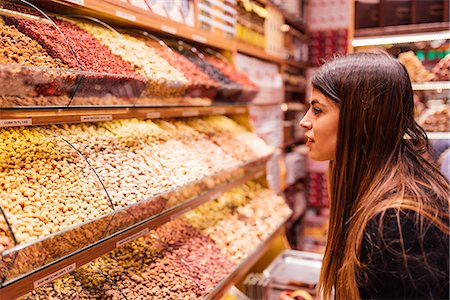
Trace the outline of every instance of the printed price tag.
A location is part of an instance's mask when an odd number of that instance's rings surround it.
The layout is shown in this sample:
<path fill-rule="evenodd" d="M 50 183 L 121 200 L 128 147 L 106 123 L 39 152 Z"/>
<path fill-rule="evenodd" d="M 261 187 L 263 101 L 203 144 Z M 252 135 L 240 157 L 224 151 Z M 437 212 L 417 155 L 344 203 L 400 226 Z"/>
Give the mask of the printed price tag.
<path fill-rule="evenodd" d="M 91 116 L 81 116 L 81 122 L 93 122 L 104 121 L 108 121 L 112 120 L 112 115 L 95 115 Z"/>
<path fill-rule="evenodd" d="M 66 0 L 69 2 L 74 3 L 79 5 L 84 6 L 85 2 L 84 4 L 84 0 Z"/>
<path fill-rule="evenodd" d="M 162 31 L 172 34 L 176 34 L 177 30 L 174 28 L 170 26 L 169 26 L 162 24 L 164 25 L 160 25 L 162 26 L 160 27 Z"/>
<path fill-rule="evenodd" d="M 209 198 L 212 200 L 219 198 L 222 194 L 221 192 L 218 192 L 214 194 Z"/>
<path fill-rule="evenodd" d="M 206 43 L 207 41 L 207 39 L 203 36 L 195 34 L 193 34 L 192 37 L 193 40 L 201 43 Z"/>
<path fill-rule="evenodd" d="M 213 113 L 214 114 L 221 115 L 226 114 L 226 110 L 224 109 L 220 109 L 218 110 L 213 110 L 212 114 Z"/>
<path fill-rule="evenodd" d="M 184 111 L 182 112 L 182 116 L 187 117 L 197 116 L 199 115 L 199 111 L 195 110 L 187 110 L 189 111 Z"/>
<path fill-rule="evenodd" d="M 8 119 L 0 120 L 0 127 L 8 127 L 21 126 L 32 125 L 32 119 L 30 118 L 26 118 L 28 119 Z"/>
<path fill-rule="evenodd" d="M 128 13 L 117 10 L 116 11 L 116 16 L 132 21 L 136 21 L 137 17 L 133 15 Z"/>
<path fill-rule="evenodd" d="M 124 239 L 117 242 L 116 244 L 116 248 L 120 247 L 125 244 L 135 239 L 144 235 L 150 231 L 148 230 L 150 229 L 146 228 L 141 231 L 134 234 Z"/>
<path fill-rule="evenodd" d="M 58 278 L 75 270 L 76 268 L 76 263 L 74 263 L 72 264 L 67 266 L 49 275 L 34 282 L 34 289 L 35 289 L 52 281 Z"/>
<path fill-rule="evenodd" d="M 147 113 L 147 118 L 160 118 L 161 114 L 158 112 L 150 112 L 152 113 Z"/>
<path fill-rule="evenodd" d="M 173 220 L 177 218 L 181 215 L 193 209 L 190 207 L 188 207 L 184 209 L 171 216 L 171 220 Z"/>

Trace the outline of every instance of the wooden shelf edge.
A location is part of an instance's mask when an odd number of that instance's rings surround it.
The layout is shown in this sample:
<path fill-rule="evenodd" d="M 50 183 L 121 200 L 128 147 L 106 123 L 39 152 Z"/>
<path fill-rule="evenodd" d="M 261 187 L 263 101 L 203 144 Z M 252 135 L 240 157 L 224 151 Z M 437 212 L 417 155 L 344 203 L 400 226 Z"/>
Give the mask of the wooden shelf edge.
<path fill-rule="evenodd" d="M 450 29 L 450 22 L 438 22 L 436 23 L 410 24 L 406 25 L 390 26 L 371 28 L 355 29 L 354 37 L 367 37 L 389 35 L 393 35 L 413 33 L 431 32 L 435 31 L 448 30 Z"/>
<path fill-rule="evenodd" d="M 283 63 L 289 66 L 294 67 L 300 69 L 306 69 L 310 67 L 308 63 L 296 62 L 298 61 L 291 60 L 287 60 Z"/>
<path fill-rule="evenodd" d="M 237 41 L 237 51 L 241 53 L 245 54 L 258 58 L 279 64 L 285 63 L 284 62 L 284 60 L 280 58 L 270 54 L 266 53 L 264 50 L 249 44 L 239 41 Z"/>
<path fill-rule="evenodd" d="M 302 87 L 289 86 L 285 86 L 285 92 L 303 93 L 307 92 L 306 91 L 306 87 L 300 88 Z"/>
<path fill-rule="evenodd" d="M 135 118 L 142 119 L 149 119 L 183 117 L 188 117 L 212 115 L 241 114 L 248 113 L 248 105 L 236 105 L 222 106 L 218 106 L 193 106 L 161 107 L 115 107 L 69 108 L 53 108 L 31 109 L 0 109 L 0 127 L 28 126 L 33 125 L 47 125 L 52 124 L 75 123 L 105 121 Z"/>
<path fill-rule="evenodd" d="M 228 291 L 231 286 L 250 270 L 253 265 L 260 259 L 269 247 L 272 242 L 279 234 L 284 232 L 286 222 L 290 219 L 290 215 L 280 226 L 253 251 L 242 263 L 223 280 L 219 283 L 213 291 L 204 298 L 204 300 L 209 300 L 220 299 Z"/>
<path fill-rule="evenodd" d="M 36 282 L 52 275 L 52 281 L 72 271 L 117 248 L 117 243 L 126 240 L 127 243 L 160 226 L 201 205 L 218 197 L 224 193 L 235 187 L 243 184 L 253 179 L 259 178 L 265 174 L 266 164 L 272 155 L 269 155 L 258 160 L 251 162 L 247 165 L 247 174 L 231 182 L 223 184 L 193 199 L 182 204 L 155 218 L 141 222 L 130 228 L 99 241 L 72 254 L 56 261 L 44 267 L 22 277 L 0 288 L 0 299 L 15 299 L 33 290 Z M 66 269 L 71 271 L 64 273 L 60 271 Z"/>

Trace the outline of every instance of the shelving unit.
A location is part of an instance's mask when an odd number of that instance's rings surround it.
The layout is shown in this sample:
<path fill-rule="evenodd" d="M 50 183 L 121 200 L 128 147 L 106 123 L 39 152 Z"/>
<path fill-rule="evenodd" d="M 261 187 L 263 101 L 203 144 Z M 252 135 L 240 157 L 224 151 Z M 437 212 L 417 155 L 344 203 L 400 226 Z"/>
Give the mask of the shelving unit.
<path fill-rule="evenodd" d="M 218 197 L 229 190 L 266 174 L 266 166 L 272 155 L 268 155 L 247 163 L 239 167 L 200 180 L 150 199 L 135 203 L 97 218 L 31 242 L 20 244 L 2 252 L 3 263 L 9 259 L 14 269 L 14 263 L 23 263 L 25 269 L 13 270 L 20 275 L 1 278 L 0 299 L 11 299 L 21 296 L 78 268 L 133 240 L 199 206 Z M 309 64 L 290 61 L 268 54 L 262 49 L 228 38 L 220 37 L 195 27 L 191 27 L 139 9 L 127 3 L 119 1 L 93 0 L 28 0 L 39 7 L 57 14 L 68 15 L 86 15 L 100 19 L 123 28 L 138 28 L 166 36 L 174 37 L 185 40 L 193 44 L 214 48 L 232 56 L 241 53 L 277 64 L 281 67 L 286 66 L 305 70 Z M 215 103 L 209 106 L 133 106 L 35 107 L 0 108 L 0 128 L 9 127 L 122 120 L 134 118 L 141 119 L 152 119 L 206 116 L 211 115 L 247 115 L 251 106 L 240 103 Z M 260 244 L 254 252 L 246 259 L 205 298 L 217 299 L 261 257 L 275 237 L 284 231 L 284 223 Z M 74 233 L 79 234 L 90 230 L 102 231 L 101 239 L 80 246 L 72 244 L 69 252 L 59 253 L 54 257 L 44 257 L 28 266 L 20 259 L 40 254 L 39 249 L 44 249 L 57 241 L 72 241 Z M 202 191 L 200 195 L 191 197 L 186 201 L 155 215 L 151 211 L 151 202 L 160 199 L 166 199 L 183 191 L 200 187 Z M 287 22 L 303 32 L 307 32 L 307 27 L 296 20 L 287 18 Z M 222 177 L 231 178 L 212 188 L 206 188 L 206 183 Z M 304 92 L 304 89 L 291 88 L 292 92 Z M 101 222 L 108 223 L 107 227 L 96 226 Z M 117 221 L 121 226 L 108 228 Z M 133 215 L 133 219 L 126 219 L 129 214 Z"/>
<path fill-rule="evenodd" d="M 427 132 L 428 139 L 433 140 L 450 140 L 450 132 Z"/>
<path fill-rule="evenodd" d="M 248 113 L 248 106 L 244 105 L 216 105 L 201 107 L 197 106 L 175 107 L 127 107 L 107 108 L 103 107 L 81 108 L 45 108 L 36 110 L 30 109 L 11 109 L 3 110 L 0 115 L 0 127 L 39 125 L 45 125 L 59 123 L 74 123 L 128 119 L 133 118 L 146 119 L 184 117 L 188 117 L 212 115 L 243 114 Z"/>
<path fill-rule="evenodd" d="M 303 93 L 305 92 L 305 88 L 298 87 L 292 86 L 285 86 L 285 90 L 286 92 L 299 93 Z"/>
<path fill-rule="evenodd" d="M 413 83 L 412 86 L 413 90 L 417 91 L 434 90 L 450 90 L 450 82 L 446 82 L 442 81 L 441 82 L 435 81 L 437 82 L 431 82 Z"/>
<path fill-rule="evenodd" d="M 152 216 L 131 222 L 129 227 L 125 228 L 81 249 L 75 251 L 54 261 L 48 263 L 17 278 L 10 282 L 5 283 L 0 290 L 0 299 L 13 299 L 25 294 L 37 287 L 38 283 L 50 277 L 54 280 L 55 279 L 105 254 L 128 242 L 145 234 L 169 221 L 173 220 L 182 214 L 194 209 L 204 203 L 218 197 L 233 188 L 251 180 L 264 176 L 266 165 L 271 156 L 270 155 L 251 162 L 238 169 L 230 170 L 228 173 L 234 175 L 232 181 L 222 184 L 156 216 Z M 114 218 L 110 222 L 117 218 L 122 222 L 124 218 L 129 218 L 128 214 L 139 211 L 144 211 L 154 198 L 147 201 L 142 201 L 119 211 L 115 211 L 112 216 L 107 215 L 103 218 Z M 14 259 L 18 252 L 27 249 L 20 245 L 4 251 L 2 255 Z M 80 225 L 79 230 L 91 230 L 96 223 L 100 223 L 103 219 L 98 219 L 93 222 L 95 223 Z M 45 248 L 46 240 L 42 240 L 40 245 L 28 245 L 41 249 Z M 71 231 L 67 231 L 61 234 L 66 235 L 66 239 L 71 240 Z M 170 193 L 175 193 L 180 191 L 176 190 L 157 197 L 170 197 Z M 225 176 L 228 172 L 223 172 L 218 176 Z M 236 170 L 241 172 L 236 175 Z M 69 270 L 65 273 L 62 271 Z"/>
<path fill-rule="evenodd" d="M 290 218 L 287 218 L 283 224 L 276 230 L 256 248 L 251 255 L 246 259 L 220 283 L 216 287 L 210 294 L 203 299 L 206 300 L 211 300 L 220 299 L 228 290 L 232 285 L 248 272 L 251 268 L 262 256 L 268 248 L 272 242 L 278 235 L 283 234 L 285 229 L 284 224 Z"/>

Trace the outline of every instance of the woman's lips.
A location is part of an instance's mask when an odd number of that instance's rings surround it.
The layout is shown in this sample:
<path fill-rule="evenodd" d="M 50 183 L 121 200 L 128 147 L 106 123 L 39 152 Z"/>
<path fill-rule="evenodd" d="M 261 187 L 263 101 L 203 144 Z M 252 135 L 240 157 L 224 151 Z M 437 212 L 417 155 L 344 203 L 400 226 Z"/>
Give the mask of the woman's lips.
<path fill-rule="evenodd" d="M 308 137 L 307 138 L 306 142 L 306 146 L 308 146 L 308 147 L 314 143 L 315 141 L 312 139 Z"/>

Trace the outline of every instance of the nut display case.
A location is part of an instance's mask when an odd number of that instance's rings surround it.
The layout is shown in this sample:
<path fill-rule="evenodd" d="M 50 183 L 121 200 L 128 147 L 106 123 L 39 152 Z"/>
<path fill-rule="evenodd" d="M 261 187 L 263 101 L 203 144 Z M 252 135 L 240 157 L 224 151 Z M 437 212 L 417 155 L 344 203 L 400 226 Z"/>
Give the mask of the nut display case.
<path fill-rule="evenodd" d="M 120 33 L 104 22 L 88 16 L 59 16 L 46 13 L 25 1 L 2 1 L 0 4 L 1 30 L 3 50 L 0 54 L 0 75 L 2 79 L 1 108 L 28 107 L 107 106 L 184 105 L 210 105 L 211 101 L 196 98 L 201 97 L 211 97 L 210 91 L 186 92 L 190 83 L 183 73 L 158 54 L 154 48 L 126 33 Z M 197 97 L 192 99 L 182 97 L 187 96 Z"/>
<path fill-rule="evenodd" d="M 242 121 L 249 107 L 235 103 L 250 101 L 257 92 L 256 86 L 236 72 L 230 63 L 214 52 L 176 40 L 161 39 L 148 32 L 125 28 L 124 24 L 107 18 L 107 22 L 93 18 L 88 9 L 40 10 L 41 4 L 48 9 L 52 4 L 65 6 L 65 1 L 40 1 L 0 0 L 0 241 L 0 299 L 36 299 L 50 297 L 57 299 L 120 299 L 169 297 L 181 294 L 190 299 L 217 296 L 260 256 L 273 235 L 280 232 L 289 212 L 282 198 L 272 194 L 265 185 L 247 182 L 263 176 L 274 149 L 236 121 Z M 205 45 L 235 51 L 234 46 L 222 46 L 220 42 Z M 221 201 L 221 195 L 244 184 L 238 192 L 232 192 Z M 198 210 L 196 208 L 211 201 L 215 203 Z M 87 0 L 86 7 L 98 2 Z M 226 239 L 226 231 L 235 241 Z"/>
<path fill-rule="evenodd" d="M 212 201 L 204 204 L 196 209 L 173 220 L 114 250 L 69 274 L 52 284 L 45 285 L 26 295 L 22 299 L 53 293 L 55 299 L 69 299 L 62 291 L 67 291 L 68 285 L 78 281 L 80 286 L 94 297 L 89 299 L 156 299 L 217 299 L 238 275 L 244 273 L 261 254 L 268 243 L 280 230 L 290 211 L 281 197 L 275 195 L 265 187 L 260 179 L 240 185 Z M 233 244 L 227 245 L 228 234 L 235 235 Z M 237 252 L 241 258 L 238 262 L 229 255 Z M 234 224 L 240 219 L 241 224 Z"/>
<path fill-rule="evenodd" d="M 1 224 L 3 245 L 1 270 L 2 284 L 5 288 L 27 277 L 31 273 L 45 272 L 50 267 L 61 264 L 66 267 L 75 254 L 83 255 L 95 246 L 97 255 L 138 233 L 153 228 L 206 201 L 213 199 L 231 187 L 262 174 L 273 150 L 232 120 L 225 117 L 205 118 L 172 119 L 157 121 L 127 120 L 98 123 L 70 124 L 35 127 L 17 127 L 3 129 L 2 165 L 0 177 L 6 178 L 1 187 L 2 210 L 7 219 Z M 207 134 L 195 129 L 189 123 L 210 127 Z M 256 142 L 252 147 L 240 142 L 244 138 Z M 224 159 L 217 162 L 209 157 L 210 152 Z M 205 154 L 201 154 L 199 144 L 203 147 Z"/>

